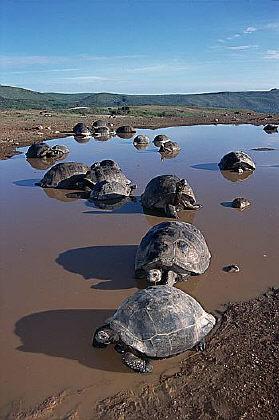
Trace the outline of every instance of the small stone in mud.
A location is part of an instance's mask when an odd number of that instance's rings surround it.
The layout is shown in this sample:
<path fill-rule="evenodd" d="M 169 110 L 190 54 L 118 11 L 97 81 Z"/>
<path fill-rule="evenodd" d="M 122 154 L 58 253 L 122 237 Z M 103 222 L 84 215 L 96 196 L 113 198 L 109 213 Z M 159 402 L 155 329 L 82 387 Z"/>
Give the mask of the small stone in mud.
<path fill-rule="evenodd" d="M 238 266 L 234 264 L 233 264 L 231 265 L 230 265 L 223 267 L 223 271 L 231 273 L 234 272 L 239 272 L 240 270 L 239 266 Z"/>
<path fill-rule="evenodd" d="M 244 198 L 238 197 L 239 198 L 235 198 L 232 202 L 232 207 L 235 208 L 241 209 L 241 210 L 251 205 L 251 204 L 248 200 Z"/>

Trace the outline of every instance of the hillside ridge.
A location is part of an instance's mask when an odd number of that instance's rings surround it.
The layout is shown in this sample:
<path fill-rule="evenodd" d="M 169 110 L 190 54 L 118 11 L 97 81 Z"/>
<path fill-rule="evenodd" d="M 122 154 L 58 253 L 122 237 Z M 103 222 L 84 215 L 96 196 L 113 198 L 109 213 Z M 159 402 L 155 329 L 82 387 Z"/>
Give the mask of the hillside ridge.
<path fill-rule="evenodd" d="M 141 106 L 145 105 L 182 106 L 208 108 L 247 109 L 258 112 L 275 113 L 279 113 L 279 89 L 275 88 L 268 91 L 216 92 L 212 93 L 186 94 L 169 94 L 147 95 L 131 95 L 102 92 L 98 93 L 44 93 L 16 87 L 0 85 L 0 109 L 65 109 L 78 106 L 97 107 Z"/>

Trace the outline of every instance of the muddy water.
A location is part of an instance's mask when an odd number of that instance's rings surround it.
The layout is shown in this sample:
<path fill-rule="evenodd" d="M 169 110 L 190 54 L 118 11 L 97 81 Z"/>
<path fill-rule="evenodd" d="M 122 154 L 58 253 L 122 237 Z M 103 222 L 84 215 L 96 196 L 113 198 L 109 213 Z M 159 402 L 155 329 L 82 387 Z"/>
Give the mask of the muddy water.
<path fill-rule="evenodd" d="M 129 203 L 112 212 L 98 210 L 84 200 L 67 199 L 63 191 L 45 190 L 35 186 L 35 182 L 42 178 L 45 168 L 35 161 L 27 163 L 24 154 L 0 163 L 1 175 L 1 257 L 2 261 L 1 288 L 1 415 L 6 415 L 13 403 L 17 409 L 36 405 L 47 397 L 66 390 L 65 407 L 58 407 L 55 416 L 62 417 L 68 409 L 78 409 L 82 418 L 88 418 L 96 400 L 141 382 L 154 381 L 164 370 L 176 367 L 181 357 L 154 363 L 154 374 L 145 377 L 131 373 L 122 365 L 118 354 L 111 349 L 100 351 L 91 349 L 90 338 L 93 330 L 109 317 L 122 300 L 138 289 L 133 276 L 133 265 L 137 244 L 149 228 L 166 219 L 143 214 L 139 201 Z M 54 144 L 67 144 L 71 151 L 65 161 L 93 162 L 105 158 L 116 159 L 129 178 L 138 185 L 136 192 L 139 197 L 149 179 L 160 174 L 174 174 L 186 178 L 193 187 L 198 201 L 204 205 L 200 211 L 181 213 L 181 220 L 192 222 L 204 232 L 212 255 L 211 265 L 206 274 L 193 278 L 179 287 L 194 296 L 209 310 L 214 310 L 226 302 L 245 299 L 256 296 L 270 286 L 279 285 L 278 265 L 279 257 L 279 134 L 268 135 L 258 126 L 204 126 L 170 128 L 155 131 L 138 129 L 152 138 L 159 133 L 167 134 L 181 145 L 182 150 L 176 158 L 160 161 L 160 155 L 152 144 L 142 151 L 135 150 L 131 140 L 115 138 L 106 142 L 91 140 L 81 145 L 71 138 L 48 142 Z M 226 152 L 239 149 L 247 151 L 256 162 L 257 170 L 243 181 L 218 171 L 217 163 Z M 225 204 L 238 196 L 247 197 L 253 205 L 243 212 L 230 208 Z M 240 266 L 240 273 L 224 273 L 222 266 L 233 263 Z M 261 152 L 250 150 L 256 147 L 272 147 L 277 150 Z"/>

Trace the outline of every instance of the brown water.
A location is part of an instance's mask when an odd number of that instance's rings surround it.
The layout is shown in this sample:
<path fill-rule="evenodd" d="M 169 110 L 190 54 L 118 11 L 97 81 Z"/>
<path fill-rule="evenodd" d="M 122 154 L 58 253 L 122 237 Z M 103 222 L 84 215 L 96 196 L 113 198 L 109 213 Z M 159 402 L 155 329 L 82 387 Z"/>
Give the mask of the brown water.
<path fill-rule="evenodd" d="M 78 405 L 82 418 L 90 418 L 90 411 L 95 401 L 138 383 L 156 380 L 162 372 L 177 365 L 182 356 L 154 363 L 154 373 L 148 376 L 135 375 L 121 364 L 120 356 L 113 349 L 93 350 L 90 345 L 91 333 L 110 316 L 122 300 L 137 290 L 133 269 L 136 246 L 149 228 L 166 219 L 144 214 L 139 202 L 132 202 L 113 212 L 102 211 L 91 206 L 84 200 L 66 199 L 64 191 L 44 190 L 33 184 L 42 177 L 45 170 L 34 161 L 35 169 L 21 155 L 0 163 L 1 175 L 1 257 L 2 261 L 1 288 L 1 395 L 0 404 L 2 417 L 9 411 L 11 402 L 22 401 L 22 407 L 33 405 L 65 389 L 69 392 L 67 407 L 74 408 Z M 90 163 L 106 158 L 116 159 L 130 179 L 138 185 L 136 192 L 139 197 L 150 178 L 160 174 L 174 174 L 186 178 L 194 189 L 197 199 L 204 207 L 198 211 L 181 213 L 181 220 L 193 222 L 204 233 L 212 255 L 211 265 L 206 273 L 178 286 L 192 295 L 209 310 L 213 310 L 228 302 L 254 297 L 269 287 L 279 284 L 278 266 L 279 260 L 279 134 L 268 135 L 258 126 L 196 126 L 155 130 L 137 130 L 152 137 L 160 133 L 166 134 L 181 145 L 181 152 L 176 158 L 160 161 L 160 155 L 152 144 L 144 151 L 135 150 L 131 140 L 115 138 L 106 142 L 92 140 L 80 145 L 72 137 L 49 142 L 69 145 L 70 153 L 66 160 Z M 217 165 L 224 153 L 239 149 L 247 151 L 258 165 L 255 173 L 241 181 L 219 171 Z M 237 196 L 247 197 L 252 203 L 251 207 L 241 212 L 225 205 Z M 240 273 L 224 273 L 222 267 L 229 264 L 239 264 Z M 256 147 L 272 147 L 277 150 L 261 152 L 250 150 Z"/>

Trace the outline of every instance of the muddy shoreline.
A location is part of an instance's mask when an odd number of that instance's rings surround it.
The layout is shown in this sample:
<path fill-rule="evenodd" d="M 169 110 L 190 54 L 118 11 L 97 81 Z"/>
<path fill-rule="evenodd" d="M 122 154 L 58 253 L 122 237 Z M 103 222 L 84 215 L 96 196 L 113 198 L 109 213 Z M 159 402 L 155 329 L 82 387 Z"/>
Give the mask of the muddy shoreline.
<path fill-rule="evenodd" d="M 32 110 L 28 111 L 4 110 L 0 111 L 0 159 L 7 159 L 18 153 L 17 147 L 27 146 L 35 142 L 57 138 L 65 137 L 70 134 L 73 126 L 80 120 L 91 127 L 93 121 L 102 117 L 109 118 L 109 116 L 104 116 L 91 114 L 84 116 L 59 112 L 45 113 L 41 111 Z M 110 120 L 116 127 L 122 125 L 131 125 L 137 128 L 146 128 L 153 129 L 174 126 L 181 126 L 223 124 L 243 124 L 264 125 L 268 123 L 279 124 L 279 116 L 246 111 L 239 112 L 219 110 L 188 117 L 163 117 L 121 116 L 111 117 Z"/>

